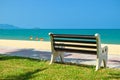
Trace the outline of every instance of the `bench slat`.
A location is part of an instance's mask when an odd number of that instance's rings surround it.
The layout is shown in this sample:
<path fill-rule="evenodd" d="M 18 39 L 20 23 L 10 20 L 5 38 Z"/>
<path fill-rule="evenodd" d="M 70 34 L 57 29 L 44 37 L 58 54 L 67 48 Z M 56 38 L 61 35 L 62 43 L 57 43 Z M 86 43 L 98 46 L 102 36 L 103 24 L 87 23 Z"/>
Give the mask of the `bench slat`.
<path fill-rule="evenodd" d="M 54 46 L 59 46 L 70 47 L 74 47 L 83 48 L 87 48 L 96 49 L 97 47 L 98 46 L 86 45 L 82 45 L 70 44 L 64 44 L 54 43 Z"/>
<path fill-rule="evenodd" d="M 89 44 L 87 43 L 92 44 L 96 44 L 96 41 L 89 41 L 77 40 L 63 40 L 57 39 L 53 39 L 54 42 L 65 42 L 78 43 L 84 43 Z"/>
<path fill-rule="evenodd" d="M 82 53 L 89 54 L 97 54 L 97 52 L 95 51 L 85 50 L 75 49 L 71 49 L 65 48 L 67 49 L 63 48 L 55 48 L 56 51 L 60 51 L 63 52 L 61 51 L 70 52 Z"/>
<path fill-rule="evenodd" d="M 74 35 L 70 34 L 72 35 L 67 34 L 61 35 L 63 34 L 54 34 L 53 37 L 56 38 L 68 38 L 81 39 L 91 39 L 95 40 L 97 38 L 93 35 Z"/>

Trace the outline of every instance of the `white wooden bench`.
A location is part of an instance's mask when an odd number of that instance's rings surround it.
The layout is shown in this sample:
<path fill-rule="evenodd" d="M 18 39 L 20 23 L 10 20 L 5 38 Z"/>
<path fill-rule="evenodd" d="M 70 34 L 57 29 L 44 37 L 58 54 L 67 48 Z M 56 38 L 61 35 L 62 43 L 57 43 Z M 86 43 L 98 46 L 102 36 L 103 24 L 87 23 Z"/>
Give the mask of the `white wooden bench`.
<path fill-rule="evenodd" d="M 107 65 L 107 61 L 108 47 L 106 46 L 102 48 L 101 45 L 100 36 L 99 34 L 91 35 L 78 35 L 72 34 L 74 35 L 70 34 L 57 34 L 49 33 L 51 41 L 51 49 L 52 51 L 50 64 L 51 64 L 55 61 L 56 57 L 59 57 L 60 56 L 61 61 L 64 62 L 64 52 L 73 52 L 78 53 L 89 54 L 93 54 L 97 55 L 96 64 L 96 72 L 100 67 L 103 60 L 103 64 L 105 68 Z"/>

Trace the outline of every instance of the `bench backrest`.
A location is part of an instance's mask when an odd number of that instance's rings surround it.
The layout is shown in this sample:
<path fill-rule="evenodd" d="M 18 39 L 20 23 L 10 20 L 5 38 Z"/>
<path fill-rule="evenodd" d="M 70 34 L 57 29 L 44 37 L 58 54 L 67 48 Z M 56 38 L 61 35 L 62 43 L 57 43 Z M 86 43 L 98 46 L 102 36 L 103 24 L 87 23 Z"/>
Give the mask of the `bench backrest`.
<path fill-rule="evenodd" d="M 100 38 L 98 34 L 92 35 L 82 35 L 68 34 L 55 34 L 49 33 L 49 34 L 51 38 L 51 47 L 53 51 L 57 51 L 72 52 L 76 52 L 88 54 L 96 54 L 100 52 L 101 45 L 100 44 Z"/>

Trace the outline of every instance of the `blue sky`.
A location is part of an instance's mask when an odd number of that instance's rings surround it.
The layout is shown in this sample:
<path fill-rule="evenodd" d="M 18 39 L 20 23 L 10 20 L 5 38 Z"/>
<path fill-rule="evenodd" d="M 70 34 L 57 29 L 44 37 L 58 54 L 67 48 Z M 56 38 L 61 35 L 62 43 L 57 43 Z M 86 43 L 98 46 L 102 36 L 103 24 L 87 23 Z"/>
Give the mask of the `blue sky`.
<path fill-rule="evenodd" d="M 106 29 L 115 29 L 119 28 L 120 30 L 120 0 L 0 0 L 0 24 L 10 24 L 21 27 L 22 28 L 33 28 L 35 27 L 47 29 L 54 29 L 52 28 L 59 29 L 63 28 L 70 29 Z"/>

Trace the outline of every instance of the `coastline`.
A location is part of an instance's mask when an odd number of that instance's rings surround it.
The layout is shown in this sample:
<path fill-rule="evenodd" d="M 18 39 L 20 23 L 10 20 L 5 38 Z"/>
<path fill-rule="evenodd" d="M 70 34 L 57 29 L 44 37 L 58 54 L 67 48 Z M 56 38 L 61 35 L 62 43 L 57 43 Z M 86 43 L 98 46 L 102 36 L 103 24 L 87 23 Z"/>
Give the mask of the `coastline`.
<path fill-rule="evenodd" d="M 12 48 L 16 48 L 29 49 L 42 50 L 52 51 L 51 50 L 51 48 L 50 41 L 34 41 L 20 40 L 10 40 L 0 39 L 0 49 L 1 47 Z M 108 54 L 120 54 L 120 44 L 102 44 L 102 46 L 106 46 L 104 45 L 108 46 Z"/>

